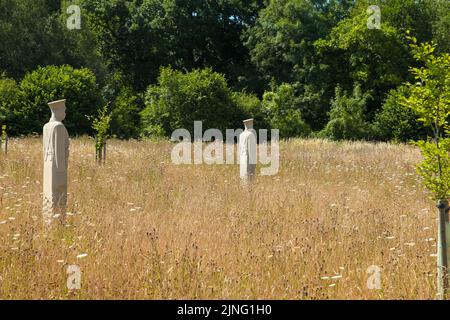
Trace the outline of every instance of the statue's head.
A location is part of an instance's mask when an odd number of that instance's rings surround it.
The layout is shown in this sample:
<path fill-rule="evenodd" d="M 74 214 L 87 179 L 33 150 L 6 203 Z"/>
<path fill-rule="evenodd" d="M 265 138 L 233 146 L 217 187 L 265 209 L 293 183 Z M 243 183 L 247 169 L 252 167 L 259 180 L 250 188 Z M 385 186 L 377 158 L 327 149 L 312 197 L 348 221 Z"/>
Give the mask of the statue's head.
<path fill-rule="evenodd" d="M 62 122 L 65 119 L 66 115 L 66 108 L 65 104 L 66 100 L 64 99 L 62 100 L 60 100 L 48 103 L 52 113 L 52 119 L 56 120 L 54 121 L 58 121 Z"/>
<path fill-rule="evenodd" d="M 253 125 L 254 119 L 247 119 L 243 121 L 244 125 L 246 130 L 250 130 L 253 129 Z"/>

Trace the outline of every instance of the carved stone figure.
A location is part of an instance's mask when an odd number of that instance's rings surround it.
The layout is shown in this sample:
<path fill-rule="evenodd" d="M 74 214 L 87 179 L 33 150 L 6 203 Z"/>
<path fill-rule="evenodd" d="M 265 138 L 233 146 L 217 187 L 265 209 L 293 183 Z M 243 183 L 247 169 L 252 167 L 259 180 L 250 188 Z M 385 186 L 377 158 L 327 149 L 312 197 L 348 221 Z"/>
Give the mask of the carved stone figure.
<path fill-rule="evenodd" d="M 66 114 L 65 100 L 59 100 L 48 104 L 51 110 L 52 114 L 50 121 L 43 127 L 43 156 L 44 160 L 43 193 L 43 215 L 44 221 L 48 226 L 53 218 L 60 217 L 62 222 L 65 218 L 67 202 L 67 176 L 69 149 L 69 136 L 67 131 L 62 122 L 65 118 Z"/>
<path fill-rule="evenodd" d="M 240 170 L 241 184 L 245 185 L 253 181 L 255 176 L 257 156 L 256 155 L 256 146 L 257 142 L 256 135 L 253 128 L 253 119 L 248 119 L 243 121 L 245 126 L 245 130 L 240 134 L 239 139 Z"/>

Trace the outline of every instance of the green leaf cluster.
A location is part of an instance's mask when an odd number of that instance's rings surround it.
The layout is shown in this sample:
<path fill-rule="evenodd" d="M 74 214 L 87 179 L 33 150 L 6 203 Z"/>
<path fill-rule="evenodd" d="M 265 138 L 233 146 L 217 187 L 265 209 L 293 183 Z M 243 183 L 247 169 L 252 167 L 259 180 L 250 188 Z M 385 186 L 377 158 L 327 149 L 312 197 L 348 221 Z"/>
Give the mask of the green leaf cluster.
<path fill-rule="evenodd" d="M 91 120 L 92 128 L 95 132 L 96 142 L 95 146 L 98 153 L 103 147 L 108 137 L 108 131 L 109 133 L 111 119 L 112 117 L 109 111 L 109 106 L 105 105 L 99 112 L 99 113 L 96 117 L 88 116 L 88 119 Z"/>
<path fill-rule="evenodd" d="M 415 79 L 415 83 L 409 83 L 408 86 L 410 93 L 409 97 L 404 97 L 402 102 L 404 106 L 412 109 L 418 116 L 418 120 L 426 127 L 430 128 L 433 134 L 431 138 L 417 142 L 417 146 L 421 149 L 424 160 L 418 166 L 418 172 L 423 179 L 425 185 L 431 192 L 434 199 L 440 200 L 449 198 L 450 182 L 450 140 L 449 136 L 450 130 L 448 120 L 450 113 L 450 54 L 445 53 L 439 54 L 436 53 L 436 44 L 432 43 L 419 43 L 415 37 L 410 36 L 411 48 L 415 59 L 422 64 L 421 66 L 411 68 L 411 72 Z"/>

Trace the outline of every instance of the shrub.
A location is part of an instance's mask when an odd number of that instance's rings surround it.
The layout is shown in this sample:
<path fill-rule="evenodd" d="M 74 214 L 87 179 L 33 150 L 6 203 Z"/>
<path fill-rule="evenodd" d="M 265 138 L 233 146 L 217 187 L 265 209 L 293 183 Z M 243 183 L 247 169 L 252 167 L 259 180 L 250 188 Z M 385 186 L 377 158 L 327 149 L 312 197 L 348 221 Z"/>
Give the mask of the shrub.
<path fill-rule="evenodd" d="M 417 116 L 412 109 L 406 108 L 400 104 L 402 97 L 409 97 L 409 90 L 407 86 L 402 86 L 394 90 L 390 91 L 381 109 L 376 115 L 374 123 L 374 131 L 377 138 L 381 140 L 392 140 L 400 142 L 406 142 L 410 140 L 417 140 L 426 136 L 425 130 L 422 124 L 416 121 Z"/>
<path fill-rule="evenodd" d="M 74 69 L 66 64 L 62 66 L 54 66 L 40 67 L 31 73 L 27 74 L 20 83 L 19 87 L 20 103 L 14 111 L 15 116 L 18 120 L 19 133 L 27 134 L 35 132 L 41 132 L 43 125 L 47 122 L 50 117 L 50 112 L 47 103 L 56 100 L 63 99 L 67 99 L 67 115 L 65 124 L 70 134 L 83 134 L 91 132 L 89 123 L 86 116 L 91 116 L 97 113 L 97 109 L 101 104 L 101 100 L 95 76 L 89 69 Z"/>
<path fill-rule="evenodd" d="M 371 135 L 371 129 L 370 124 L 365 121 L 364 114 L 366 110 L 366 103 L 370 96 L 367 93 L 363 94 L 359 85 L 356 85 L 351 96 L 348 96 L 346 92 L 343 92 L 339 86 L 335 88 L 335 97 L 331 103 L 331 109 L 329 115 L 330 119 L 325 128 L 321 131 L 320 136 L 326 137 L 335 140 L 357 140 L 367 138 Z"/>
<path fill-rule="evenodd" d="M 96 142 L 95 145 L 97 161 L 102 159 L 102 148 L 105 146 L 109 133 L 111 119 L 111 115 L 108 110 L 108 105 L 105 105 L 99 112 L 97 117 L 91 116 L 86 117 L 91 121 L 92 125 L 91 125 L 93 130 L 95 134 L 95 140 Z"/>
<path fill-rule="evenodd" d="M 223 75 L 215 72 L 208 68 L 185 73 L 168 68 L 162 68 L 157 85 L 151 85 L 148 89 L 146 95 L 146 108 L 141 112 L 142 128 L 142 134 L 146 136 L 153 135 L 162 135 L 169 136 L 175 129 L 184 128 L 192 132 L 194 121 L 203 121 L 203 128 L 215 128 L 223 130 L 241 125 L 242 112 L 237 108 L 232 98 L 232 93 L 227 84 Z"/>
<path fill-rule="evenodd" d="M 294 87 L 289 84 L 282 84 L 273 91 L 264 93 L 262 104 L 271 128 L 280 130 L 280 137 L 284 138 L 295 137 L 303 137 L 308 135 L 311 131 L 309 127 L 303 119 L 299 107 L 299 100 L 296 96 Z"/>
<path fill-rule="evenodd" d="M 140 131 L 140 111 L 142 110 L 141 103 L 141 99 L 130 87 L 122 87 L 119 92 L 118 96 L 117 96 L 113 105 L 112 112 L 111 127 L 112 131 L 117 137 L 125 139 L 139 137 Z"/>
<path fill-rule="evenodd" d="M 269 129 L 270 126 L 260 100 L 256 95 L 244 92 L 233 92 L 232 97 L 235 104 L 237 108 L 241 110 L 242 118 L 254 118 L 255 130 L 262 129 Z"/>
<path fill-rule="evenodd" d="M 0 75 L 0 126 L 6 124 L 9 128 L 11 125 L 11 119 L 14 106 L 17 105 L 18 87 L 15 81 L 4 76 L 5 75 Z M 8 131 L 10 131 L 11 127 Z"/>

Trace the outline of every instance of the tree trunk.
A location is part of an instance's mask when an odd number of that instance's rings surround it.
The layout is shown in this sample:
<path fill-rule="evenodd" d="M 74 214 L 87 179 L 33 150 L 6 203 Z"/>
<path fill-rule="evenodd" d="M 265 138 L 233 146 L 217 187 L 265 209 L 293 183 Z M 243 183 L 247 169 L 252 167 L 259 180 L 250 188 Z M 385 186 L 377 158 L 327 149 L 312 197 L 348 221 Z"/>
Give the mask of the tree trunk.
<path fill-rule="evenodd" d="M 437 206 L 439 210 L 438 229 L 439 230 L 438 235 L 438 297 L 441 299 L 446 299 L 448 292 L 448 283 L 447 270 L 449 263 L 448 244 L 450 240 L 450 229 L 448 212 L 449 210 L 449 204 L 448 200 L 439 200 Z"/>

